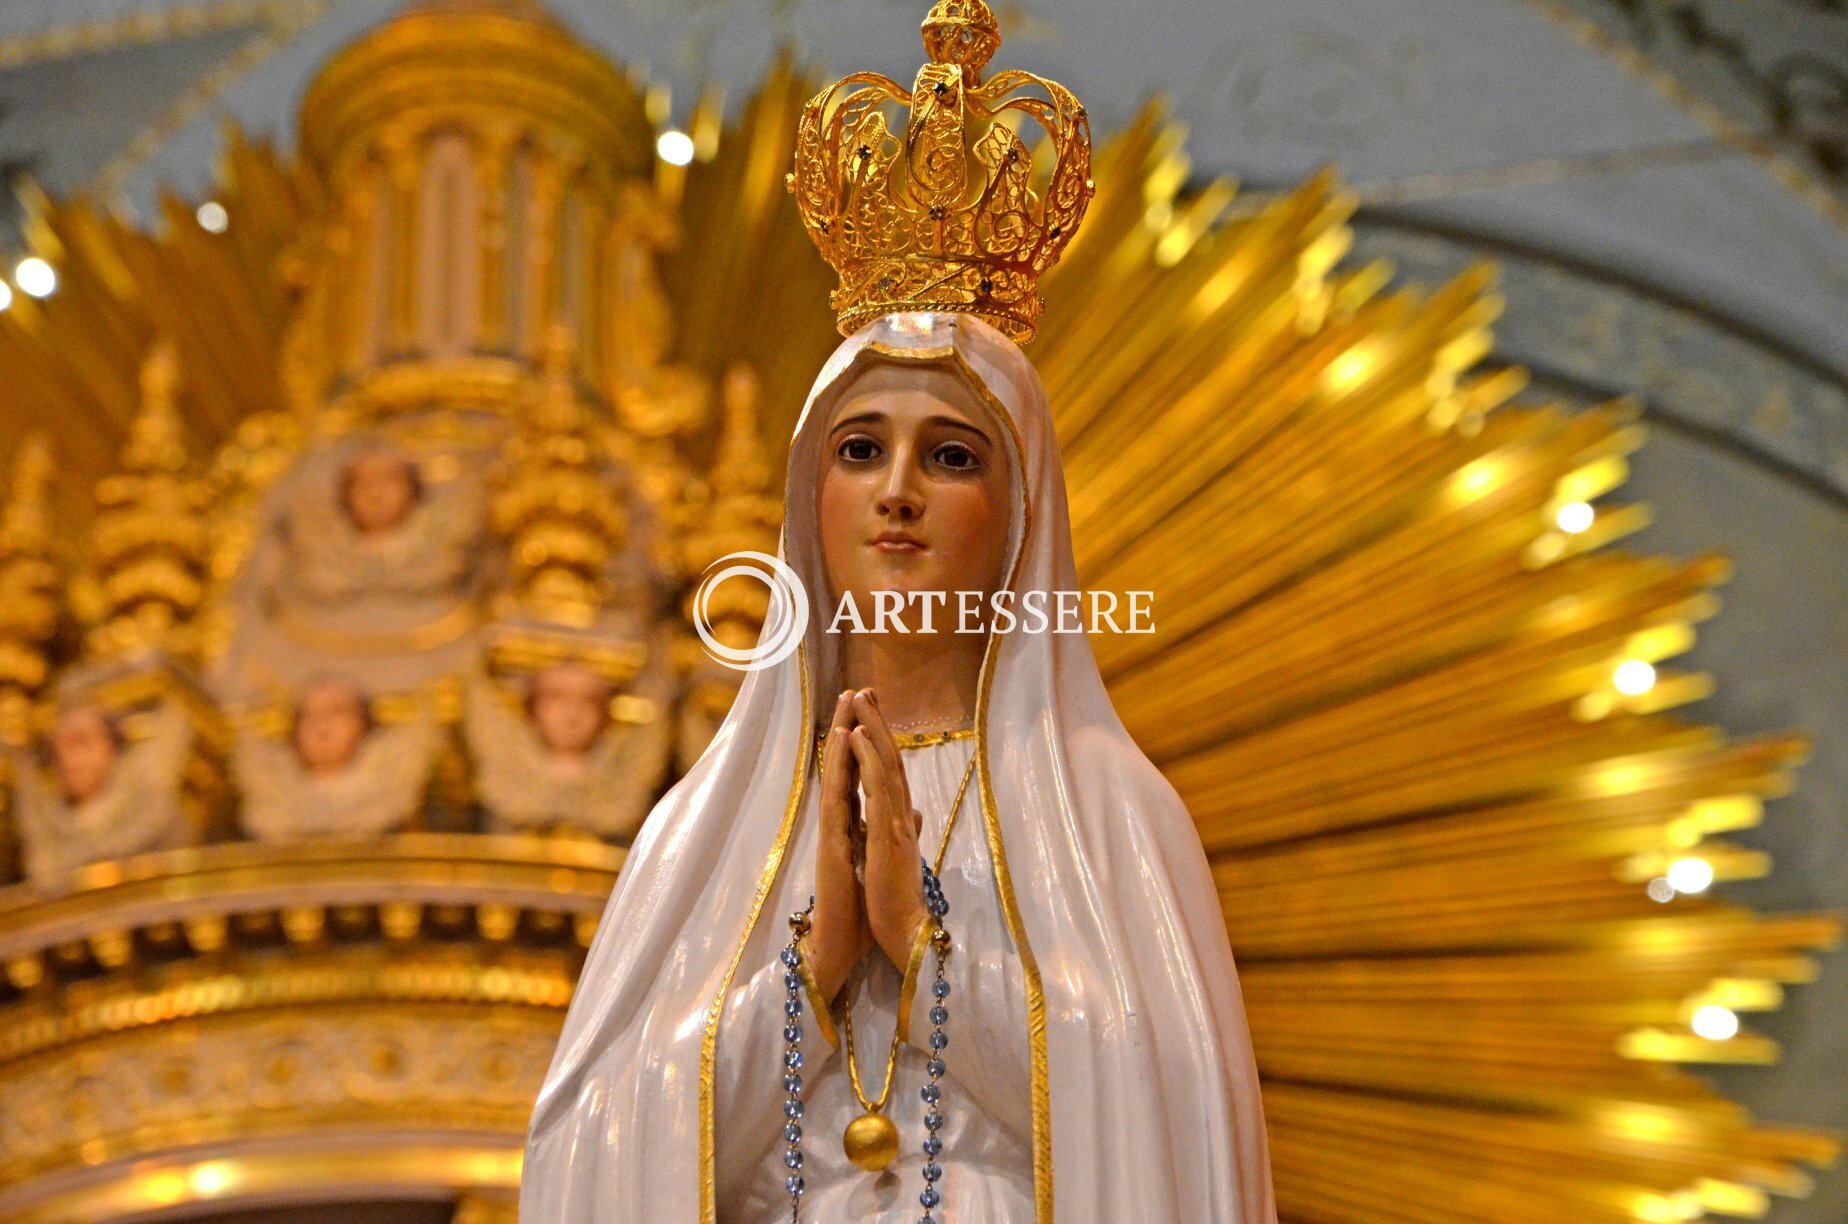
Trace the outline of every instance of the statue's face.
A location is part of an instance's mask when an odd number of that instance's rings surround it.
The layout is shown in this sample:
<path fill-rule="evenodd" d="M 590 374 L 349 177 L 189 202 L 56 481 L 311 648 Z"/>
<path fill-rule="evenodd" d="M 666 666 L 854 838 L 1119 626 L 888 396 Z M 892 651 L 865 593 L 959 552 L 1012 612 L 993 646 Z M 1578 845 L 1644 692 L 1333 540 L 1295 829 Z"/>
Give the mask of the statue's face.
<path fill-rule="evenodd" d="M 580 756 L 588 753 L 606 724 L 611 693 L 607 682 L 587 668 L 577 664 L 560 664 L 541 671 L 534 678 L 528 706 L 531 719 L 543 743 L 554 753 Z"/>
<path fill-rule="evenodd" d="M 861 617 L 870 624 L 877 611 L 876 591 L 945 592 L 945 600 L 931 610 L 932 624 L 939 632 L 958 628 L 958 591 L 991 592 L 1001 583 L 1010 507 L 1006 459 L 996 423 L 961 376 L 942 367 L 907 367 L 881 362 L 862 371 L 834 405 L 822 450 L 817 501 L 823 559 L 832 595 L 837 601 L 850 591 Z M 913 599 L 902 617 L 914 629 L 922 625 L 922 610 Z M 911 537 L 912 542 L 880 538 L 892 534 Z"/>
<path fill-rule="evenodd" d="M 65 711 L 58 719 L 49 739 L 56 773 L 68 799 L 76 804 L 86 802 L 101 792 L 107 783 L 120 752 L 120 747 L 113 728 L 103 710 L 94 706 L 83 706 Z"/>
<path fill-rule="evenodd" d="M 350 519 L 363 535 L 388 534 L 408 517 L 418 498 L 416 474 L 409 460 L 403 456 L 387 450 L 359 454 L 347 466 L 343 475 L 343 505 Z"/>
<path fill-rule="evenodd" d="M 369 730 L 369 720 L 363 696 L 352 685 L 339 681 L 327 681 L 310 686 L 301 696 L 297 708 L 294 745 L 301 763 L 312 773 L 333 773 L 345 768 L 352 760 Z"/>

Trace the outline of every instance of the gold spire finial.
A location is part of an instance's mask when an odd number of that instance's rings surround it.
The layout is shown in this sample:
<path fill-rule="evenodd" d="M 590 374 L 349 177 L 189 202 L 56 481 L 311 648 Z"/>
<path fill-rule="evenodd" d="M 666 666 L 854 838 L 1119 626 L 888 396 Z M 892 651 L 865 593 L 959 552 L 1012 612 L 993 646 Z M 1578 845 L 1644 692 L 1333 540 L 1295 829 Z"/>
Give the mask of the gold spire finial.
<path fill-rule="evenodd" d="M 187 458 L 177 400 L 179 373 L 177 354 L 171 342 L 163 339 L 155 342 L 141 366 L 139 382 L 141 394 L 140 408 L 131 424 L 128 443 L 123 452 L 123 466 L 132 473 L 178 473 L 186 468 Z"/>
<path fill-rule="evenodd" d="M 713 465 L 694 502 L 682 507 L 681 557 L 684 571 L 696 580 L 711 565 L 740 550 L 775 552 L 783 507 L 772 486 L 776 478 L 759 433 L 761 388 L 755 369 L 742 363 L 728 367 L 722 381 L 723 427 Z M 722 583 L 711 588 L 705 612 L 716 634 L 729 644 L 748 647 L 756 639 L 770 607 L 766 588 L 756 583 Z M 682 599 L 682 612 L 692 623 L 694 598 L 691 588 Z"/>
<path fill-rule="evenodd" d="M 722 383 L 723 421 L 713 476 L 714 490 L 722 496 L 763 496 L 770 487 L 773 475 L 760 434 L 760 383 L 754 371 L 749 365 L 737 364 L 727 369 Z"/>
<path fill-rule="evenodd" d="M 1090 133 L 1085 110 L 1066 87 L 1028 72 L 1005 69 L 984 85 L 980 74 L 1001 42 L 997 20 L 984 0 L 938 0 L 921 25 L 929 58 L 909 92 L 878 73 L 851 73 L 806 103 L 799 123 L 793 171 L 785 177 L 810 237 L 841 279 L 831 299 L 843 335 L 886 313 L 912 309 L 978 314 L 1021 344 L 1033 337 L 1043 304 L 1036 285 L 1074 236 L 1093 192 Z M 1051 155 L 1043 185 L 1036 181 L 1029 149 L 1003 118 L 1009 111 L 1039 124 L 1050 138 Z M 891 133 L 881 106 L 897 103 L 909 110 L 902 140 Z"/>
<path fill-rule="evenodd" d="M 49 651 L 62 611 L 60 572 L 50 506 L 51 482 L 55 468 L 49 438 L 36 432 L 27 438 L 16 456 L 13 479 L 0 518 L 0 743 L 18 746 L 30 741 L 30 700 L 44 689 L 51 672 Z"/>
<path fill-rule="evenodd" d="M 0 511 L 0 550 L 10 552 L 47 550 L 52 542 L 50 522 L 50 487 L 55 465 L 49 436 L 42 432 L 33 432 L 24 440 L 15 458 L 13 477 L 4 509 Z"/>
<path fill-rule="evenodd" d="M 94 572 L 84 586 L 84 619 L 91 623 L 85 650 L 92 659 L 153 646 L 185 656 L 197 646 L 192 620 L 203 598 L 207 550 L 203 509 L 210 496 L 203 482 L 192 474 L 177 397 L 180 375 L 177 355 L 170 341 L 158 338 L 141 366 L 141 402 L 122 453 L 121 471 L 98 482 L 90 559 Z"/>
<path fill-rule="evenodd" d="M 534 392 L 533 412 L 508 449 L 508 468 L 491 506 L 494 526 L 506 542 L 512 569 L 508 591 L 498 612 L 504 617 L 586 629 L 608 611 L 617 594 L 609 580 L 610 562 L 628 542 L 630 523 L 622 495 L 612 481 L 605 452 L 596 439 L 594 425 L 579 400 L 571 366 L 577 339 L 569 325 L 558 321 L 547 329 L 542 349 L 543 379 Z"/>

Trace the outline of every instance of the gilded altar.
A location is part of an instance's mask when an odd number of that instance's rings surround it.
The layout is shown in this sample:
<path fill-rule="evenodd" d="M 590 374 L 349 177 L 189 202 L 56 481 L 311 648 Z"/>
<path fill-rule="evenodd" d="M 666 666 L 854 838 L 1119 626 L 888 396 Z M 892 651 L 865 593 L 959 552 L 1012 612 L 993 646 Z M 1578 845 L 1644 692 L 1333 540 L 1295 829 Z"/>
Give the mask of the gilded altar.
<path fill-rule="evenodd" d="M 0 537 L 0 713 L 11 885 L 1 893 L 0 1218 L 97 1220 L 198 1201 L 309 1201 L 357 1185 L 455 1195 L 476 1218 L 493 1218 L 518 1178 L 520 1136 L 583 955 L 628 844 L 661 791 L 706 746 L 740 674 L 702 666 L 685 599 L 706 564 L 736 548 L 775 551 L 779 520 L 751 368 L 682 364 L 658 261 L 680 224 L 657 175 L 643 94 L 626 75 L 533 7 L 435 4 L 411 11 L 334 57 L 304 99 L 297 159 L 234 138 L 223 178 L 230 237 L 155 298 L 137 237 L 73 203 L 45 204 L 33 223 L 68 256 L 63 345 L 112 334 L 130 351 L 97 353 L 97 372 L 122 363 L 125 436 L 72 515 L 68 439 L 34 432 L 17 452 Z M 751 640 L 764 612 L 747 598 L 724 609 L 721 632 Z M 86 270 L 144 290 L 83 301 Z M 181 265 L 199 229 L 152 246 Z"/>
<path fill-rule="evenodd" d="M 208 232 L 177 198 L 149 234 L 80 199 L 33 201 L 29 241 L 59 268 L 60 293 L 0 316 L 0 373 L 13 400 L 0 519 L 0 829 L 0 1220 L 174 1219 L 287 1204 L 443 1203 L 462 1224 L 510 1221 L 526 1120 L 606 897 L 652 801 L 700 755 L 740 680 L 698 647 L 689 605 L 702 571 L 729 552 L 777 550 L 781 442 L 833 335 L 828 284 L 784 183 L 811 80 L 782 58 L 729 124 L 710 97 L 689 118 L 692 165 L 659 158 L 647 91 L 530 2 L 421 3 L 333 57 L 306 92 L 294 156 L 230 131 L 214 195 L 230 225 Z M 1805 755 L 1800 731 L 1737 742 L 1678 713 L 1713 681 L 1671 666 L 1716 607 L 1726 560 L 1640 557 L 1614 549 L 1650 512 L 1614 499 L 1643 432 L 1623 400 L 1575 415 L 1520 401 L 1521 372 L 1483 366 L 1498 305 L 1487 268 L 1428 291 L 1345 261 L 1353 199 L 1330 174 L 1254 207 L 1223 182 L 1191 183 L 1181 129 L 1154 105 L 1099 145 L 1087 227 L 1044 284 L 1049 310 L 1030 351 L 1056 407 L 1081 574 L 1098 589 L 1158 589 L 1165 633 L 1097 643 L 1116 709 L 1188 803 L 1213 864 L 1253 1026 L 1283 1217 L 1301 1222 L 1664 1221 L 1755 1216 L 1838 1155 L 1840 1137 L 1755 1121 L 1688 1071 L 1698 1063 L 1775 1061 L 1774 1041 L 1701 1023 L 1775 1009 L 1840 935 L 1839 915 L 1770 915 L 1657 884 L 1694 859 L 1721 883 L 1770 869 L 1726 834 L 1761 820 Z M 736 646 L 754 642 L 768 605 L 749 584 L 718 589 L 710 631 Z"/>

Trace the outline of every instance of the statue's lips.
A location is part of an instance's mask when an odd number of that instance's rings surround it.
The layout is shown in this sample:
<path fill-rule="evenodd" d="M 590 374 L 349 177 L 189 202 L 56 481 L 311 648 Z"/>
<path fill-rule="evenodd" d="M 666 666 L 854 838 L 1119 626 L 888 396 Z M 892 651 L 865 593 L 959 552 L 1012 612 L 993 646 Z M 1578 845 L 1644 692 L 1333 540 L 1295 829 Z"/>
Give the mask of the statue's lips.
<path fill-rule="evenodd" d="M 925 551 L 927 547 L 923 542 L 908 536 L 880 536 L 871 541 L 871 546 L 878 550 L 890 553 L 917 553 Z"/>

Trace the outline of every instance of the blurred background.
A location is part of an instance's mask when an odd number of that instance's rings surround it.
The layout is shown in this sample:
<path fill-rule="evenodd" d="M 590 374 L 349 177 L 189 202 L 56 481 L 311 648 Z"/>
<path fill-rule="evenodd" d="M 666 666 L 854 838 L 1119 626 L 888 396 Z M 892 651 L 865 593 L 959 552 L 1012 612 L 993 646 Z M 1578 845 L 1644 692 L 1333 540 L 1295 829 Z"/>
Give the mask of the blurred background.
<path fill-rule="evenodd" d="M 736 687 L 689 644 L 682 603 L 704 565 L 723 552 L 775 544 L 782 447 L 802 391 L 834 341 L 826 269 L 805 244 L 782 184 L 796 107 L 822 81 L 862 68 L 909 82 L 921 56 L 916 0 L 21 0 L 0 7 L 0 695 L 5 699 L 12 879 L 0 906 L 0 1216 L 27 1219 L 508 1220 L 525 1107 L 622 851 L 653 799 L 700 752 Z M 1536 646 L 1532 668 L 1511 660 L 1539 632 L 1519 607 L 1482 602 L 1483 623 L 1509 627 L 1478 704 L 1405 706 L 1558 772 L 1482 774 L 1417 797 L 1392 789 L 1393 744 L 1380 721 L 1317 724 L 1312 716 L 1458 662 L 1438 647 L 1372 661 L 1347 687 L 1248 707 L 1196 743 L 1155 730 L 1202 698 L 1164 686 L 1163 655 L 1115 660 L 1124 716 L 1189 797 L 1227 889 L 1228 919 L 1253 1004 L 1287 1220 L 1848 1220 L 1848 972 L 1835 911 L 1848 904 L 1848 7 L 1834 0 L 1051 0 L 997 7 L 1006 41 L 997 59 L 1069 85 L 1088 107 L 1101 150 L 1093 231 L 1049 290 L 1048 332 L 1034 351 L 1066 415 L 1072 485 L 1128 419 L 1172 448 L 1198 423 L 1155 380 L 1108 397 L 1098 355 L 1120 341 L 1089 303 L 1133 285 L 1138 318 L 1170 319 L 1120 338 L 1140 362 L 1166 338 L 1284 326 L 1255 308 L 1285 302 L 1295 331 L 1253 366 L 1298 374 L 1351 424 L 1417 404 L 1461 468 L 1494 430 L 1545 404 L 1559 442 L 1534 443 L 1528 537 L 1456 555 L 1588 559 L 1595 497 L 1621 485 L 1625 556 L 1697 559 L 1684 588 L 1612 612 L 1607 690 L 1573 678 L 1605 665 Z M 1319 798 L 1235 769 L 1268 718 L 1303 717 L 1304 745 L 1343 743 L 1379 763 L 1313 817 Z M 1418 594 L 1460 580 L 1408 553 L 1330 613 L 1374 616 L 1461 658 L 1502 632 L 1447 625 Z M 1618 818 L 1591 813 L 1612 765 L 1748 745 Z M 1249 313 L 1189 314 L 1206 263 L 1273 255 L 1278 275 L 1239 282 Z M 1337 1023 L 1376 1040 L 1397 1072 L 1372 1075 L 1280 1035 Z M 1530 814 L 1447 860 L 1415 832 L 1473 812 Z M 1329 494 L 1307 468 L 1283 510 L 1226 510 L 1247 534 L 1281 532 Z M 1261 376 L 1191 357 L 1230 418 L 1260 398 Z M 1384 957 L 1429 958 L 1429 997 L 1398 997 L 1367 975 Z M 1380 461 L 1408 500 L 1451 470 L 1436 449 Z M 1600 749 L 1558 761 L 1539 714 L 1609 729 Z M 1212 779 L 1235 776 L 1303 824 L 1243 820 Z M 1398 918 L 1312 921 L 1336 897 L 1379 888 Z M 1413 897 L 1428 868 L 1458 890 L 1425 940 Z M 1340 363 L 1369 342 L 1403 366 L 1403 385 Z M 1364 556 L 1385 511 L 1355 504 L 1344 552 Z M 1129 545 L 1096 547 L 1086 577 L 1139 572 Z M 1322 879 L 1328 891 L 1268 897 L 1240 880 Z M 727 604 L 725 632 L 753 641 L 762 609 Z M 1194 544 L 1188 573 L 1201 577 L 1238 555 Z M 1204 641 L 1249 605 L 1218 609 L 1187 631 Z M 1368 1181 L 1399 1160 L 1430 1190 Z"/>

